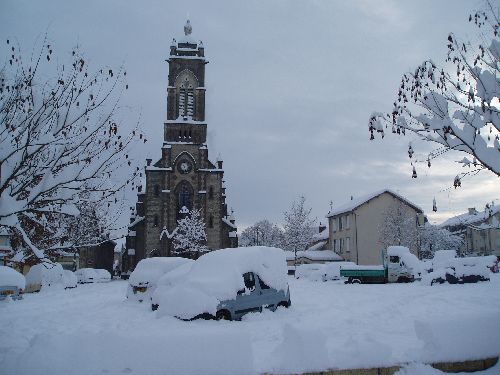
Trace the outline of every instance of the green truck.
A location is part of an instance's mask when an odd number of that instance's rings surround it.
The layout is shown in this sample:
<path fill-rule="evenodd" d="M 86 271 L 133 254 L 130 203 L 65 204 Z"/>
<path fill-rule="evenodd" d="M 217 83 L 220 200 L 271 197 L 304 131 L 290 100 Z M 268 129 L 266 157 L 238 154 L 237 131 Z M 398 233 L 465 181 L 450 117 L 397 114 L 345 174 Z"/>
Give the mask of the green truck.
<path fill-rule="evenodd" d="M 340 270 L 340 276 L 349 284 L 378 284 L 400 282 L 411 282 L 420 277 L 421 273 L 421 263 L 415 255 L 411 253 L 408 248 L 401 246 L 389 246 L 386 253 L 384 250 L 381 254 L 383 265 L 366 266 L 358 265 L 343 266 Z"/>

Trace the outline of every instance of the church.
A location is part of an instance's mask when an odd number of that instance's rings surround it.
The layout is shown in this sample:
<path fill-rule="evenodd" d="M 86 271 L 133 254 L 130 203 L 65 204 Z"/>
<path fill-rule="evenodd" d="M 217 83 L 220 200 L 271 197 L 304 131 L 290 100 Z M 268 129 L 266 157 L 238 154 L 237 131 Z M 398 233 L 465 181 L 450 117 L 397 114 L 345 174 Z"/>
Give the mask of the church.
<path fill-rule="evenodd" d="M 132 211 L 126 243 L 126 255 L 123 260 L 122 270 L 133 269 L 141 259 L 156 256 L 171 256 L 173 248 L 172 239 L 177 226 L 177 221 L 185 216 L 192 208 L 200 209 L 205 223 L 208 249 L 212 250 L 229 247 L 237 247 L 238 241 L 234 216 L 228 213 L 224 180 L 223 162 L 218 158 L 214 164 L 209 158 L 207 143 L 207 124 L 205 120 L 205 67 L 207 63 L 203 42 L 194 40 L 192 36 L 192 27 L 189 20 L 184 27 L 184 36 L 178 40 L 173 39 L 170 49 L 170 55 L 167 60 L 169 68 L 167 95 L 167 116 L 163 133 L 164 139 L 160 159 L 153 163 L 151 159 L 146 159 L 145 174 L 146 181 L 145 188 L 139 187 L 136 204 Z"/>

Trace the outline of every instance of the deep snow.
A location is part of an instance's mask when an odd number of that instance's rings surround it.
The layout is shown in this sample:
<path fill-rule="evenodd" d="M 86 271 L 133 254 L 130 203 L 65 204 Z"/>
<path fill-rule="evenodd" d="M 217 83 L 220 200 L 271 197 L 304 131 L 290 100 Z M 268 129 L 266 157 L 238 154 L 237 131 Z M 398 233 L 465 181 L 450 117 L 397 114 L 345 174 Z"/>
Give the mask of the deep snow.
<path fill-rule="evenodd" d="M 476 284 L 425 286 L 419 284 L 361 285 L 346 285 L 336 282 L 317 282 L 289 279 L 292 302 L 292 308 L 247 315 L 241 322 L 203 321 L 184 322 L 167 316 L 158 318 L 149 305 L 125 300 L 127 282 L 114 280 L 110 283 L 81 285 L 71 290 L 51 290 L 26 295 L 24 300 L 0 304 L 0 374 L 244 374 L 301 372 L 331 368 L 355 368 L 391 365 L 408 362 L 454 361 L 500 355 L 500 274 L 495 274 L 490 281 Z M 440 373 L 425 366 L 411 364 L 402 374 Z M 500 372 L 499 364 L 493 369 Z"/>

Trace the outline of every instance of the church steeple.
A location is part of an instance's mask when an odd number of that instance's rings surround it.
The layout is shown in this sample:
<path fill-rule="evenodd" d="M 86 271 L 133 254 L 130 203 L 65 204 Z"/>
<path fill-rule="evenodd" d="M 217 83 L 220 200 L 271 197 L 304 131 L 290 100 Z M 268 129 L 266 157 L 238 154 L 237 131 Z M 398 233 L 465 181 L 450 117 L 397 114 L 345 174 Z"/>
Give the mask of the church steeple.
<path fill-rule="evenodd" d="M 189 19 L 184 26 L 184 35 L 179 40 L 174 39 L 170 47 L 169 68 L 169 79 L 167 103 L 167 121 L 165 125 L 165 142 L 188 141 L 195 143 L 206 143 L 206 125 L 203 126 L 205 119 L 205 66 L 208 62 L 205 58 L 203 42 L 194 40 L 192 33 L 193 29 Z"/>

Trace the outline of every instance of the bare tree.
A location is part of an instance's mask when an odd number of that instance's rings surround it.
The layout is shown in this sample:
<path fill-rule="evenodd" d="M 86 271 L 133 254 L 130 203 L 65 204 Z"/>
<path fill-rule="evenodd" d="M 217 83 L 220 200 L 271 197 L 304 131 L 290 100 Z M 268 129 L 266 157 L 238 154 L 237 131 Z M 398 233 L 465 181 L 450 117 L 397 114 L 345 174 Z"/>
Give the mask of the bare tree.
<path fill-rule="evenodd" d="M 305 250 L 308 245 L 312 242 L 313 231 L 312 229 L 316 220 L 310 217 L 312 209 L 305 207 L 305 197 L 301 196 L 298 201 L 294 201 L 289 211 L 284 212 L 285 223 L 284 224 L 284 248 L 289 251 L 293 251 L 295 256 L 294 264 L 296 267 L 297 255 L 297 251 Z"/>
<path fill-rule="evenodd" d="M 383 212 L 382 221 L 379 226 L 379 238 L 378 242 L 382 245 L 383 249 L 387 249 L 388 246 L 405 246 L 412 250 L 416 251 L 419 241 L 419 230 L 417 224 L 417 217 L 404 204 L 398 201 L 391 205 Z"/>
<path fill-rule="evenodd" d="M 452 150 L 460 151 L 468 155 L 458 162 L 468 169 L 454 177 L 454 188 L 461 186 L 463 176 L 476 174 L 485 168 L 500 177 L 500 144 L 499 140 L 500 122 L 500 109 L 498 102 L 500 95 L 500 42 L 498 33 L 500 24 L 498 3 L 494 5 L 488 1 L 484 9 L 469 16 L 469 22 L 474 23 L 480 33 L 475 41 L 462 41 L 453 33 L 448 36 L 446 64 L 441 68 L 431 60 L 426 60 L 412 72 L 403 75 L 392 112 L 387 114 L 373 113 L 368 124 L 372 140 L 376 131 L 384 137 L 386 127 L 392 127 L 392 133 L 405 135 L 407 131 L 418 135 L 422 140 L 438 144 L 438 148 L 423 157 L 413 156 L 414 150 L 410 142 L 408 154 L 412 163 L 413 178 L 417 177 L 416 165 L 421 162 L 430 167 L 432 160 Z"/>
<path fill-rule="evenodd" d="M 90 202 L 109 205 L 116 201 L 116 194 L 133 181 L 138 169 L 129 168 L 131 161 L 127 153 L 133 139 L 144 137 L 133 130 L 126 132 L 118 119 L 119 103 L 122 93 L 128 86 L 125 81 L 126 73 L 123 69 L 116 70 L 105 68 L 90 72 L 87 61 L 77 48 L 72 52 L 69 65 L 55 65 L 54 46 L 45 40 L 39 53 L 25 62 L 17 47 L 7 40 L 8 60 L 0 71 L 0 226 L 9 228 L 20 235 L 27 248 L 39 259 L 44 259 L 44 249 L 36 247 L 22 222 L 27 220 L 33 222 L 41 221 L 42 217 L 58 220 L 63 216 L 79 216 L 78 205 L 83 193 Z"/>
<path fill-rule="evenodd" d="M 266 219 L 264 219 L 245 229 L 242 233 L 240 237 L 240 242 L 242 246 L 268 246 L 281 248 L 283 244 L 283 231 L 277 226 L 273 224 Z"/>
<path fill-rule="evenodd" d="M 426 223 L 421 232 L 420 254 L 422 258 L 429 259 L 433 257 L 435 251 L 442 250 L 455 250 L 459 253 L 464 244 L 464 240 L 459 236 L 455 235 L 443 228 Z"/>

